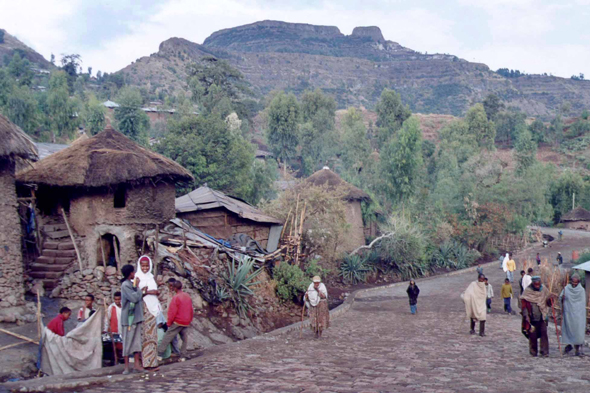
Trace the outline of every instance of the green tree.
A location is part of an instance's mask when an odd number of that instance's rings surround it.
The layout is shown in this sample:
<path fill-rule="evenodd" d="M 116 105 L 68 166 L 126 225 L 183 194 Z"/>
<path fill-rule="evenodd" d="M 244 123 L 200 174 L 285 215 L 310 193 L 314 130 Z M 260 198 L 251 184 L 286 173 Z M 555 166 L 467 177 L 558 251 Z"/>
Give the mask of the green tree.
<path fill-rule="evenodd" d="M 491 121 L 495 121 L 496 117 L 504 108 L 504 104 L 498 96 L 492 93 L 486 96 L 482 103 L 487 117 Z"/>
<path fill-rule="evenodd" d="M 1 110 L 9 119 L 30 135 L 34 135 L 39 122 L 38 104 L 28 88 L 24 86 L 15 86 L 11 91 L 9 96 L 7 98 L 5 106 Z"/>
<path fill-rule="evenodd" d="M 345 170 L 350 177 L 355 177 L 363 167 L 367 160 L 371 152 L 370 143 L 367 136 L 367 131 L 363 121 L 362 113 L 354 108 L 349 108 L 343 118 L 341 123 L 342 133 L 340 154 Z"/>
<path fill-rule="evenodd" d="M 79 122 L 76 115 L 77 111 L 77 104 L 75 100 L 69 98 L 69 94 L 66 74 L 62 71 L 58 71 L 53 73 L 50 79 L 46 105 L 47 116 L 50 121 L 51 127 L 52 141 L 55 143 L 57 136 L 63 137 L 67 139 L 71 138 Z"/>
<path fill-rule="evenodd" d="M 384 89 L 381 94 L 380 99 L 376 106 L 376 110 L 378 117 L 377 121 L 378 133 L 380 143 L 385 143 L 401 128 L 403 123 L 411 116 L 411 112 L 408 107 L 402 104 L 400 95 L 393 90 Z"/>
<path fill-rule="evenodd" d="M 544 123 L 540 119 L 535 119 L 528 127 L 534 141 L 538 143 L 547 142 L 548 140 L 548 130 Z"/>
<path fill-rule="evenodd" d="M 267 108 L 267 127 L 266 134 L 269 146 L 277 159 L 284 164 L 284 172 L 286 168 L 287 161 L 296 155 L 299 138 L 299 134 L 298 129 L 301 116 L 301 110 L 296 98 L 293 94 L 286 94 L 283 91 L 274 97 Z"/>
<path fill-rule="evenodd" d="M 533 140 L 530 132 L 524 125 L 520 127 L 515 145 L 517 164 L 516 172 L 520 175 L 524 174 L 536 161 L 537 145 Z"/>
<path fill-rule="evenodd" d="M 555 210 L 554 221 L 555 223 L 559 223 L 561 219 L 561 216 L 573 209 L 574 193 L 579 200 L 582 193 L 586 188 L 587 184 L 579 174 L 567 169 L 555 180 L 551 186 L 551 204 Z"/>
<path fill-rule="evenodd" d="M 0 44 L 3 44 L 4 42 L 5 31 L 1 29 L 0 30 Z"/>
<path fill-rule="evenodd" d="M 495 125 L 496 131 L 495 142 L 502 143 L 512 146 L 514 142 L 515 142 L 522 127 L 526 127 L 526 115 L 520 111 L 514 110 L 508 110 L 510 111 L 502 112 L 496 115 L 494 123 Z"/>
<path fill-rule="evenodd" d="M 74 92 L 74 84 L 76 80 L 78 75 L 78 71 L 82 63 L 81 56 L 77 54 L 62 54 L 61 62 L 62 70 L 66 73 L 67 77 L 67 82 L 70 94 Z"/>
<path fill-rule="evenodd" d="M 551 121 L 548 131 L 548 137 L 549 141 L 559 145 L 563 141 L 563 136 L 564 124 L 560 113 Z"/>
<path fill-rule="evenodd" d="M 14 82 L 7 71 L 0 67 L 0 108 L 6 105 L 10 96 L 14 86 Z"/>
<path fill-rule="evenodd" d="M 27 58 L 22 58 L 18 52 L 13 55 L 13 57 L 8 65 L 8 72 L 20 86 L 29 86 L 32 84 L 33 74 L 30 63 Z"/>
<path fill-rule="evenodd" d="M 403 201 L 414 194 L 416 187 L 416 180 L 419 175 L 419 171 L 422 165 L 422 136 L 418 120 L 413 116 L 403 123 L 402 127 L 394 138 L 391 139 L 384 149 L 381 160 L 382 174 L 385 185 L 386 193 L 393 201 L 398 202 Z"/>
<path fill-rule="evenodd" d="M 479 146 L 484 147 L 491 150 L 494 146 L 496 131 L 493 122 L 488 121 L 486 113 L 482 104 L 476 104 L 468 110 L 465 119 L 470 133 L 474 135 Z"/>
<path fill-rule="evenodd" d="M 251 167 L 251 179 L 249 183 L 249 190 L 245 199 L 252 204 L 256 205 L 262 200 L 271 200 L 276 196 L 276 192 L 274 188 L 274 183 L 278 178 L 278 169 L 274 161 L 266 161 L 254 160 L 254 161 Z"/>
<path fill-rule="evenodd" d="M 117 101 L 120 106 L 115 109 L 115 119 L 117 123 L 117 129 L 122 133 L 133 140 L 142 144 L 147 144 L 147 135 L 150 125 L 149 117 L 141 108 L 143 103 L 140 92 L 134 88 L 126 87 L 120 90 Z"/>
<path fill-rule="evenodd" d="M 91 135 L 95 135 L 104 129 L 106 125 L 105 108 L 93 95 L 86 104 L 84 108 L 83 114 L 83 118 L 87 129 L 89 130 Z"/>

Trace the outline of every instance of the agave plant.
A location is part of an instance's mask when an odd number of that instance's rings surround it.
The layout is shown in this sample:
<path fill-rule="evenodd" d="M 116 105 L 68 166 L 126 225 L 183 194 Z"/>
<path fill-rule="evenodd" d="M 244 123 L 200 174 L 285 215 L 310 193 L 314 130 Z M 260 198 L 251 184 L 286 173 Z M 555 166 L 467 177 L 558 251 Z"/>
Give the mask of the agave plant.
<path fill-rule="evenodd" d="M 227 285 L 230 291 L 230 296 L 240 316 L 245 317 L 249 307 L 247 297 L 253 295 L 252 286 L 253 286 L 259 283 L 253 281 L 262 271 L 262 269 L 254 270 L 254 260 L 249 257 L 244 257 L 238 259 L 234 258 L 228 263 L 227 272 L 224 277 Z"/>
<path fill-rule="evenodd" d="M 348 255 L 340 265 L 340 271 L 339 275 L 343 278 L 344 281 L 352 284 L 356 284 L 360 282 L 365 282 L 367 275 L 371 270 L 366 261 L 358 255 Z"/>

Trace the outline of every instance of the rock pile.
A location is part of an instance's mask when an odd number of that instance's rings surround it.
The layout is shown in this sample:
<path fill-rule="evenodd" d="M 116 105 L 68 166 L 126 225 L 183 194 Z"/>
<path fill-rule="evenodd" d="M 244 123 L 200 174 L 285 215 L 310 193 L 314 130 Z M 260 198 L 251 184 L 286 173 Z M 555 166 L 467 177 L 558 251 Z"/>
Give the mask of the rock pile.
<path fill-rule="evenodd" d="M 106 298 L 108 303 L 115 292 L 120 290 L 120 281 L 121 277 L 116 268 L 110 266 L 105 269 L 102 265 L 94 268 L 88 268 L 81 271 L 76 267 L 72 267 L 67 271 L 59 284 L 51 293 L 51 297 L 58 297 L 73 300 L 83 300 L 86 295 L 93 294 L 97 301 Z M 101 305 L 102 301 L 96 304 Z"/>

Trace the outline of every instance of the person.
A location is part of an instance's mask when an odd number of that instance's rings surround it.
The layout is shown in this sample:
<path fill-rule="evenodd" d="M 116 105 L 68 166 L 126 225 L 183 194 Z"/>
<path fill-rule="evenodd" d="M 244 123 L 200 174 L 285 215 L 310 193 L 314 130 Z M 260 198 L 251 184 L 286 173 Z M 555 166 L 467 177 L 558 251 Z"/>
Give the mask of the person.
<path fill-rule="evenodd" d="M 123 374 L 130 374 L 129 363 L 129 356 L 134 355 L 134 368 L 136 372 L 144 372 L 140 359 L 140 354 L 142 350 L 141 333 L 143 318 L 143 311 L 142 292 L 137 288 L 141 281 L 135 275 L 135 270 L 132 265 L 128 264 L 121 268 L 122 275 L 121 298 L 122 309 L 121 314 L 121 321 L 123 344 L 123 355 L 125 362 L 125 367 Z"/>
<path fill-rule="evenodd" d="M 483 267 L 482 269 L 481 264 L 478 264 L 476 269 L 477 275 L 478 277 L 483 274 Z"/>
<path fill-rule="evenodd" d="M 503 298 L 504 302 L 504 311 L 511 315 L 512 312 L 511 305 L 511 301 L 513 294 L 513 290 L 508 278 L 506 278 L 504 283 L 501 288 L 501 297 Z"/>
<path fill-rule="evenodd" d="M 480 321 L 479 330 L 479 335 L 484 338 L 485 334 L 486 310 L 486 304 L 487 292 L 485 284 L 485 277 L 481 274 L 476 281 L 472 282 L 465 291 L 462 296 L 465 303 L 466 314 L 469 319 L 470 317 L 470 334 L 475 334 L 475 325 L 476 321 Z"/>
<path fill-rule="evenodd" d="M 321 281 L 320 276 L 314 276 L 304 296 L 310 319 L 310 327 L 314 332 L 317 338 L 321 338 L 323 331 L 329 327 L 329 312 L 327 300 L 328 296 L 327 290 L 325 286 Z"/>
<path fill-rule="evenodd" d="M 561 229 L 558 233 L 558 241 L 561 241 L 563 237 L 563 232 Z"/>
<path fill-rule="evenodd" d="M 72 311 L 67 307 L 62 307 L 59 312 L 59 314 L 48 323 L 47 328 L 48 329 L 57 335 L 61 336 L 65 336 L 65 332 L 64 323 L 66 321 L 70 318 Z"/>
<path fill-rule="evenodd" d="M 541 260 L 540 255 L 541 254 L 537 253 L 536 258 L 537 265 L 540 266 L 541 264 Z"/>
<path fill-rule="evenodd" d="M 562 343 L 566 345 L 564 353 L 570 353 L 573 345 L 575 348 L 575 355 L 580 357 L 580 348 L 584 345 L 586 325 L 586 292 L 580 283 L 580 278 L 576 273 L 571 277 L 571 282 L 564 288 L 559 296 L 559 301 L 562 305 L 563 315 Z"/>
<path fill-rule="evenodd" d="M 533 276 L 531 285 L 525 289 L 521 299 L 521 306 L 523 318 L 522 327 L 523 334 L 529 338 L 529 351 L 532 356 L 538 356 L 538 341 L 540 338 L 541 344 L 541 355 L 545 357 L 549 357 L 549 344 L 547 332 L 547 325 L 549 310 L 551 303 L 551 299 L 549 291 L 541 282 L 540 276 Z"/>
<path fill-rule="evenodd" d="M 511 283 L 513 282 L 514 278 L 514 272 L 516 269 L 516 264 L 513 258 L 513 254 L 510 254 L 510 258 L 506 264 L 507 273 L 507 277 Z"/>
<path fill-rule="evenodd" d="M 502 262 L 502 268 L 505 273 L 507 273 L 507 264 L 510 259 L 509 254 L 510 253 L 506 253 L 506 254 Z"/>
<path fill-rule="evenodd" d="M 96 310 L 94 310 L 93 306 L 94 298 L 95 300 L 94 295 L 88 293 L 85 297 L 85 303 L 84 307 L 80 308 L 77 316 L 78 326 L 85 322 L 88 318 L 94 314 Z"/>
<path fill-rule="evenodd" d="M 122 344 L 121 335 L 123 330 L 121 324 L 121 292 L 118 291 L 113 294 L 113 303 L 108 306 L 106 313 L 106 317 L 104 325 L 103 332 L 107 332 L 111 334 L 113 340 L 114 340 L 117 351 L 122 351 Z"/>
<path fill-rule="evenodd" d="M 487 312 L 490 313 L 491 311 L 492 298 L 494 297 L 493 289 L 491 284 L 489 284 L 488 279 L 489 278 L 485 278 L 485 282 L 487 294 L 486 304 L 487 308 Z"/>
<path fill-rule="evenodd" d="M 523 282 L 524 277 L 526 274 L 524 270 L 521 270 L 520 274 L 521 276 L 519 280 L 520 291 L 520 295 L 522 295 L 523 291 L 524 291 Z"/>
<path fill-rule="evenodd" d="M 411 279 L 408 287 L 406 292 L 407 292 L 409 299 L 410 308 L 411 314 L 416 314 L 417 312 L 417 301 L 420 290 L 413 279 Z"/>
<path fill-rule="evenodd" d="M 158 346 L 159 361 L 174 338 L 179 335 L 182 340 L 182 345 L 180 350 L 181 356 L 180 361 L 185 361 L 188 342 L 188 328 L 193 320 L 194 312 L 191 297 L 186 293 L 182 291 L 182 281 L 174 281 L 173 286 L 175 294 L 171 301 L 168 309 L 167 330 Z"/>
<path fill-rule="evenodd" d="M 532 275 L 534 271 L 533 268 L 528 268 L 527 270 L 527 274 L 523 276 L 520 295 L 522 295 L 522 294 L 527 287 L 532 283 Z"/>
<path fill-rule="evenodd" d="M 556 259 L 558 263 L 558 265 L 564 264 L 563 263 L 563 258 L 561 252 L 558 252 L 557 258 Z"/>
<path fill-rule="evenodd" d="M 139 280 L 139 288 L 142 292 L 144 305 L 144 318 L 142 326 L 142 360 L 144 368 L 155 370 L 158 366 L 158 326 L 165 323 L 160 303 L 158 299 L 159 292 L 157 283 L 153 275 L 153 264 L 151 258 L 144 255 L 139 258 L 137 264 L 137 272 L 135 275 Z"/>

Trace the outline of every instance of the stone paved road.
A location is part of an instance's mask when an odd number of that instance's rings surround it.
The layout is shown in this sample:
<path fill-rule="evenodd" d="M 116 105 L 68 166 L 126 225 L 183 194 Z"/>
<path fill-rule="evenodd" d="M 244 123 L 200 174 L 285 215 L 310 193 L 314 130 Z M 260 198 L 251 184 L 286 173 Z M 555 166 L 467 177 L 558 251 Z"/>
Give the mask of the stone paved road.
<path fill-rule="evenodd" d="M 487 338 L 468 335 L 468 322 L 463 322 L 463 304 L 459 295 L 475 277 L 475 272 L 420 281 L 419 315 L 410 315 L 404 286 L 381 290 L 359 297 L 349 312 L 335 321 L 322 340 L 314 340 L 307 330 L 300 340 L 298 331 L 279 337 L 261 337 L 222 348 L 215 352 L 174 366 L 148 381 L 140 379 L 90 388 L 88 392 L 243 392 L 518 392 L 590 392 L 590 358 L 558 357 L 554 331 L 550 330 L 551 358 L 531 358 L 528 354 L 527 342 L 520 332 L 520 318 L 502 314 L 500 300 L 496 297 L 487 325 Z M 503 273 L 493 264 L 485 266 L 485 273 L 490 279 L 498 297 Z"/>

